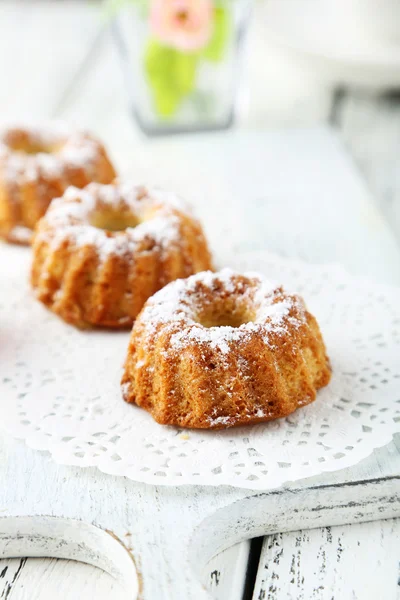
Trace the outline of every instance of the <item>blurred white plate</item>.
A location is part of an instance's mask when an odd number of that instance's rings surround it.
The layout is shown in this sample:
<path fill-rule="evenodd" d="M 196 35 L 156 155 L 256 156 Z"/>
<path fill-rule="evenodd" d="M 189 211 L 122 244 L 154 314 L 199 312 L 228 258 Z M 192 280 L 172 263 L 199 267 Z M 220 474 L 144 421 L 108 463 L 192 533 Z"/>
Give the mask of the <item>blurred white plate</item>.
<path fill-rule="evenodd" d="M 393 88 L 400 87 L 400 43 L 392 39 L 380 37 L 371 33 L 360 18 L 359 20 L 350 2 L 346 3 L 309 0 L 268 0 L 260 12 L 264 30 L 269 42 L 283 49 L 299 62 L 321 75 L 332 83 L 368 86 L 374 88 Z"/>

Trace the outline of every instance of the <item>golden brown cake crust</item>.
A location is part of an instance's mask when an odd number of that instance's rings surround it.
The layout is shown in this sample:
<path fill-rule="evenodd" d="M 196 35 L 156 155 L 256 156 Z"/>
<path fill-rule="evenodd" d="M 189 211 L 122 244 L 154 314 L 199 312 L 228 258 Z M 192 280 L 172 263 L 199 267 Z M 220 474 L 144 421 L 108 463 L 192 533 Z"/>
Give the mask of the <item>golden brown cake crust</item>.
<path fill-rule="evenodd" d="M 53 201 L 46 214 L 38 224 L 33 244 L 33 258 L 31 282 L 37 298 L 66 321 L 79 327 L 98 326 L 117 328 L 130 327 L 146 301 L 151 295 L 171 281 L 212 267 L 210 253 L 200 224 L 192 215 L 188 206 L 175 195 L 159 189 L 129 184 L 102 185 L 92 183 L 83 190 L 70 187 L 61 198 Z"/>
<path fill-rule="evenodd" d="M 68 186 L 73 185 L 81 188 L 91 182 L 110 183 L 115 177 L 115 172 L 103 146 L 97 139 L 85 132 L 71 132 L 65 126 L 54 125 L 47 127 L 38 128 L 30 127 L 10 127 L 0 133 L 0 237 L 11 243 L 29 244 L 35 224 L 45 213 L 52 199 L 61 196 Z"/>
<path fill-rule="evenodd" d="M 122 391 L 124 399 L 149 411 L 157 422 L 181 427 L 214 429 L 272 420 L 287 415 L 316 399 L 316 390 L 330 381 L 330 366 L 316 319 L 305 309 L 303 301 L 299 296 L 287 294 L 284 290 L 256 275 L 241 275 L 225 269 L 217 273 L 205 272 L 170 284 L 148 300 L 133 327 L 122 380 Z"/>

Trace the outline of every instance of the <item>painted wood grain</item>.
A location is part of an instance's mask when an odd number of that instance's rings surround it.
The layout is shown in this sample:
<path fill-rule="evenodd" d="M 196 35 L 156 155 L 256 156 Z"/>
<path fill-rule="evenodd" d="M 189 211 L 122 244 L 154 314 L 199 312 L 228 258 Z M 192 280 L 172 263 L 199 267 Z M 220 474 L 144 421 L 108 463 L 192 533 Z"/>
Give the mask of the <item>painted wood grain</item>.
<path fill-rule="evenodd" d="M 327 527 L 320 530 L 304 530 L 288 533 L 280 533 L 265 537 L 253 599 L 254 600 L 374 600 L 380 598 L 387 600 L 395 600 L 399 597 L 400 533 L 400 519 L 393 519 L 367 523 L 350 525 L 346 527 Z"/>
<path fill-rule="evenodd" d="M 247 540 L 232 546 L 213 557 L 201 568 L 200 580 L 206 587 L 214 600 L 227 600 L 231 598 L 242 598 L 246 579 L 246 575 L 250 553 L 250 540 Z"/>
<path fill-rule="evenodd" d="M 47 455 L 30 450 L 20 443 L 5 438 L 1 459 L 1 476 L 4 486 L 0 490 L 0 507 L 2 518 L 28 514 L 77 519 L 114 532 L 125 544 L 133 556 L 143 581 L 142 598 L 149 600 L 153 598 L 171 600 L 178 598 L 205 600 L 208 596 L 204 587 L 210 584 L 207 566 L 212 557 L 232 545 L 249 537 L 307 527 L 343 524 L 348 522 L 394 516 L 400 511 L 399 455 L 394 443 L 380 450 L 357 467 L 288 486 L 279 491 L 263 494 L 252 494 L 229 488 L 158 488 L 104 475 L 97 470 L 66 467 L 54 463 Z M 380 482 L 370 479 L 380 472 Z M 220 598 L 232 598 L 220 593 Z M 2 542 L 0 551 L 5 552 Z"/>
<path fill-rule="evenodd" d="M 38 558 L 0 559 L 0 599 L 17 600 L 46 600 L 57 596 L 65 600 L 74 600 L 78 597 L 87 598 L 96 597 L 97 600 L 126 600 L 127 596 L 125 591 L 117 580 L 104 571 L 87 564 L 71 560 Z M 223 553 L 214 557 L 204 566 L 202 580 L 209 590 L 215 600 L 225 600 L 237 597 L 241 598 L 245 581 L 243 574 L 247 570 L 249 540 L 237 546 L 233 546 Z"/>
<path fill-rule="evenodd" d="M 34 558 L 22 558 L 16 559 L 0 560 L 0 600 L 46 600 L 50 598 L 61 598 L 65 600 L 76 600 L 76 598 L 96 598 L 96 600 L 126 600 L 126 594 L 117 581 L 103 571 L 83 563 L 69 560 Z"/>

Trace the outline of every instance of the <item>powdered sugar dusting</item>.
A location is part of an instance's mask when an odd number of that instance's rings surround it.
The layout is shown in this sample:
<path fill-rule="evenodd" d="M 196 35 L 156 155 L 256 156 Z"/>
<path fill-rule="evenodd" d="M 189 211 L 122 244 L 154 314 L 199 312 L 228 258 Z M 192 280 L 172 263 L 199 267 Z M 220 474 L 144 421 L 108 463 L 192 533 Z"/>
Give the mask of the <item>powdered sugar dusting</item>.
<path fill-rule="evenodd" d="M 128 254 L 132 256 L 139 252 L 147 252 L 155 247 L 160 251 L 164 251 L 180 240 L 180 213 L 169 205 L 162 204 L 159 199 L 149 195 L 143 186 L 123 186 L 92 183 L 82 190 L 72 186 L 67 189 L 62 198 L 53 200 L 37 234 L 36 240 L 47 239 L 55 249 L 66 240 L 79 248 L 88 245 L 96 247 L 101 261 L 105 261 L 112 255 L 123 256 Z M 134 217 L 138 222 L 137 227 L 128 227 L 121 231 L 110 231 L 98 228 L 91 224 L 91 217 L 97 212 L 106 210 Z"/>
<path fill-rule="evenodd" d="M 126 197 L 128 201 L 134 204 L 138 202 L 143 202 L 143 200 L 150 199 L 155 203 L 170 207 L 186 214 L 192 214 L 192 207 L 185 200 L 175 193 L 155 186 L 149 186 L 139 185 L 133 182 L 124 182 L 120 184 L 121 194 Z"/>
<path fill-rule="evenodd" d="M 78 168 L 83 170 L 90 180 L 93 176 L 101 154 L 101 145 L 86 132 L 72 132 L 63 123 L 44 126 L 20 126 L 8 127 L 0 132 L 0 164 L 3 176 L 6 181 L 20 185 L 31 182 L 57 179 L 62 181 L 66 176 L 70 168 Z M 38 149 L 37 153 L 31 154 L 27 153 L 22 150 L 25 144 Z"/>
<path fill-rule="evenodd" d="M 244 324 L 237 328 L 226 326 L 212 327 L 206 328 L 198 325 L 193 327 L 186 331 L 181 331 L 173 335 L 170 341 L 173 348 L 180 350 L 188 341 L 195 341 L 201 343 L 205 343 L 214 349 L 218 349 L 223 354 L 228 354 L 230 351 L 230 344 L 233 342 L 240 342 L 245 335 L 257 330 L 257 326 L 252 322 Z"/>
<path fill-rule="evenodd" d="M 208 420 L 210 424 L 210 425 L 217 426 L 228 426 L 230 425 L 232 421 L 232 417 L 226 416 L 219 416 L 217 417 L 209 417 Z"/>
<path fill-rule="evenodd" d="M 9 239 L 17 243 L 24 244 L 29 244 L 32 237 L 32 230 L 26 227 L 22 226 L 15 226 L 8 234 Z"/>
<path fill-rule="evenodd" d="M 150 220 L 142 223 L 135 228 L 127 230 L 132 241 L 140 242 L 143 238 L 147 236 L 153 240 L 161 249 L 169 246 L 179 240 L 179 218 L 173 214 L 161 214 Z"/>
<path fill-rule="evenodd" d="M 62 121 L 44 121 L 40 123 L 30 122 L 8 124 L 7 126 L 1 123 L 0 136 L 0 143 L 9 146 L 13 139 L 22 135 L 29 138 L 33 144 L 37 145 L 52 146 L 67 138 L 75 133 L 68 124 Z M 80 132 L 83 134 L 86 132 Z"/>
<path fill-rule="evenodd" d="M 207 345 L 210 349 L 217 350 L 223 356 L 229 354 L 233 344 L 237 344 L 245 341 L 255 334 L 269 346 L 272 334 L 282 335 L 288 332 L 288 325 L 296 328 L 306 320 L 304 308 L 300 298 L 284 293 L 280 287 L 257 274 L 241 275 L 227 268 L 217 273 L 209 271 L 196 274 L 185 280 L 178 280 L 167 285 L 150 299 L 143 310 L 141 320 L 145 325 L 149 342 L 153 335 L 170 329 L 170 351 L 175 353 L 194 343 Z M 229 325 L 206 327 L 199 322 L 198 316 L 206 299 L 205 289 L 213 294 L 234 295 L 236 301 L 250 307 L 250 312 L 254 313 L 254 319 L 234 327 Z"/>
<path fill-rule="evenodd" d="M 210 415 L 207 419 L 211 427 L 228 427 L 233 425 L 235 420 L 234 416 L 228 416 L 218 415 L 218 409 L 215 409 L 215 415 Z M 254 410 L 250 411 L 246 408 L 244 409 L 246 417 L 250 420 L 258 419 L 262 419 L 269 416 L 267 411 L 263 408 L 259 407 Z M 240 416 L 243 418 L 243 412 Z"/>

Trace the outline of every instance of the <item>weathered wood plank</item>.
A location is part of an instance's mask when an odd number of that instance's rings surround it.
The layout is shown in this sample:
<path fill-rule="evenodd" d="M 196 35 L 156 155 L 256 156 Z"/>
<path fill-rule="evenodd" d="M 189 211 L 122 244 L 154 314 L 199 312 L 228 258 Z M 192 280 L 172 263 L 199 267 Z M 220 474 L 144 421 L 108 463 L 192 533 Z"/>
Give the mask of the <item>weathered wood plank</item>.
<path fill-rule="evenodd" d="M 200 579 L 208 589 L 214 600 L 227 600 L 235 597 L 242 600 L 250 554 L 250 540 L 246 540 L 229 548 L 213 557 L 208 563 L 203 566 Z"/>
<path fill-rule="evenodd" d="M 400 95 L 394 93 L 381 95 L 359 91 L 340 93 L 335 114 L 335 122 L 345 143 L 367 182 L 381 210 L 400 242 Z"/>
<path fill-rule="evenodd" d="M 143 597 L 170 600 L 180 597 L 202 600 L 208 596 L 198 581 L 204 577 L 206 564 L 219 552 L 249 537 L 305 526 L 311 527 L 392 516 L 399 510 L 399 455 L 392 444 L 354 468 L 287 486 L 278 492 L 259 495 L 228 488 L 168 488 L 141 485 L 122 478 L 108 477 L 93 469 L 81 470 L 56 465 L 47 455 L 33 452 L 8 440 L 0 465 L 0 475 L 4 483 L 0 491 L 0 509 L 6 517 L 31 514 L 80 519 L 112 531 L 130 547 L 144 580 Z M 341 232 L 340 258 L 352 271 L 379 276 L 387 281 L 396 281 L 400 273 L 398 249 L 383 221 L 375 211 L 364 187 L 347 163 L 336 140 L 327 131 L 299 132 L 294 133 L 246 134 L 240 132 L 183 142 L 178 140 L 143 144 L 134 158 L 144 179 L 159 177 L 158 182 L 183 192 L 189 192 L 215 243 L 223 234 L 229 251 L 250 249 L 249 232 L 255 245 L 299 255 L 299 248 L 309 260 L 325 260 L 336 256 L 336 239 L 332 226 Z M 288 216 L 299 208 L 302 216 L 290 230 Z M 302 246 L 292 234 L 300 228 Z M 306 508 L 296 513 L 298 501 Z M 368 243 L 371 247 L 370 255 L 363 250 Z M 332 221 L 327 225 L 325 209 Z"/>
<path fill-rule="evenodd" d="M 99 600 L 126 600 L 126 594 L 117 581 L 103 571 L 82 563 L 69 560 L 29 558 L 0 560 L 0 598 L 10 600 L 41 600 L 53 598 L 61 598 L 65 600 L 74 600 L 78 598 L 95 598 Z"/>
<path fill-rule="evenodd" d="M 3 486 L 0 490 L 0 508 L 2 515 L 16 531 L 12 516 L 32 514 L 82 520 L 110 530 L 122 540 L 133 555 L 143 580 L 143 599 L 174 600 L 181 597 L 202 600 L 209 596 L 199 583 L 210 584 L 210 570 L 206 568 L 212 557 L 233 544 L 253 536 L 291 530 L 375 519 L 400 515 L 399 455 L 393 444 L 376 452 L 357 467 L 286 486 L 282 489 L 268 493 L 251 494 L 229 488 L 159 488 L 136 483 L 123 478 L 109 477 L 93 469 L 81 469 L 57 465 L 47 455 L 30 450 L 20 443 L 5 438 L 0 463 Z M 57 544 L 57 556 L 70 557 L 70 544 Z M 10 552 L 10 539 L 5 542 L 0 534 L 0 556 Z M 28 537 L 23 547 L 35 549 Z M 378 471 L 381 476 L 374 481 L 369 478 Z M 101 558 L 101 564 L 107 564 L 107 554 Z M 219 592 L 221 598 L 232 598 Z"/>
<path fill-rule="evenodd" d="M 300 600 L 364 600 L 376 598 L 391 600 L 398 599 L 400 546 L 400 519 L 393 519 L 360 524 L 355 524 L 344 527 L 329 527 L 321 529 L 277 534 L 265 537 L 253 599 L 256 600 L 281 600 L 285 598 Z"/>

